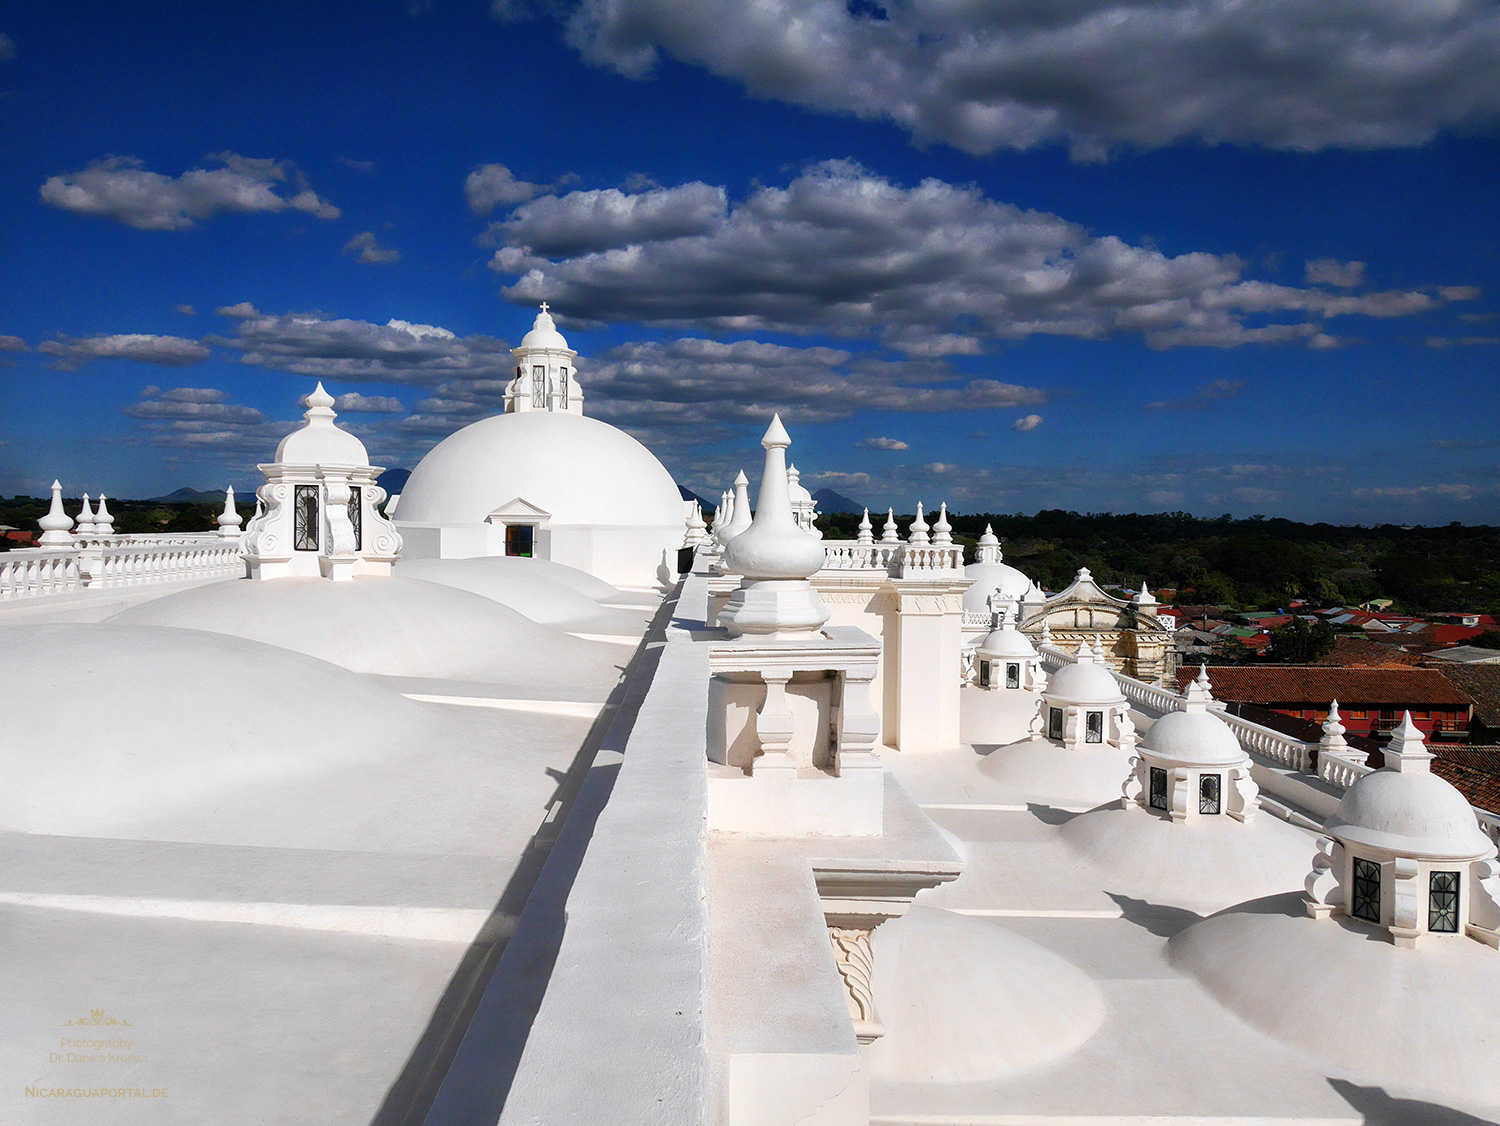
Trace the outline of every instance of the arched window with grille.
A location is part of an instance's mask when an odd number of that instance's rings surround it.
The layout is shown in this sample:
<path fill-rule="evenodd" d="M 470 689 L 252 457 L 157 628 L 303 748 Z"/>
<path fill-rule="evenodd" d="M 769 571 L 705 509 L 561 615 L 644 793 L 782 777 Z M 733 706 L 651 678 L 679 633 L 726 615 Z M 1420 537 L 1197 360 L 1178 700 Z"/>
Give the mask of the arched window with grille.
<path fill-rule="evenodd" d="M 1150 781 L 1149 804 L 1151 808 L 1164 811 L 1168 809 L 1167 790 L 1167 774 L 1164 768 L 1151 767 L 1150 772 Z"/>
<path fill-rule="evenodd" d="M 319 485 L 303 485 L 294 486 L 293 520 L 294 524 L 293 548 L 298 551 L 315 552 L 319 550 Z"/>
<path fill-rule="evenodd" d="M 1381 920 L 1381 874 L 1379 864 L 1356 856 L 1352 863 L 1352 883 L 1350 901 L 1350 911 L 1353 916 L 1362 920 L 1378 924 Z"/>
<path fill-rule="evenodd" d="M 1429 878 L 1429 910 L 1428 931 L 1443 933 L 1458 933 L 1459 906 L 1460 873 L 1456 871 L 1431 871 Z"/>
<path fill-rule="evenodd" d="M 1087 711 L 1086 716 L 1086 743 L 1103 743 L 1104 717 L 1101 711 Z"/>
<path fill-rule="evenodd" d="M 1020 687 L 1020 664 L 1015 662 L 1011 662 L 1006 664 L 1006 688 L 1011 689 L 1016 689 Z"/>
<path fill-rule="evenodd" d="M 1200 776 L 1199 784 L 1200 794 L 1199 810 L 1200 814 L 1215 815 L 1221 813 L 1221 775 L 1217 773 L 1205 773 Z"/>

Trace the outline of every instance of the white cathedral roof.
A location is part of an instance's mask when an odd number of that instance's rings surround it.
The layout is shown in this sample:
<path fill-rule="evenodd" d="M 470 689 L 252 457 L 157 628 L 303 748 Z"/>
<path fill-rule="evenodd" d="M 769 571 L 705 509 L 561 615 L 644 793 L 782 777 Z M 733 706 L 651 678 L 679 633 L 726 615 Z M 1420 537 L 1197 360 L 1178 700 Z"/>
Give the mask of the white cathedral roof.
<path fill-rule="evenodd" d="M 335 401 L 319 382 L 313 392 L 306 397 L 305 425 L 283 438 L 278 446 L 274 461 L 279 464 L 313 465 L 370 466 L 370 461 L 364 445 L 356 436 L 334 424 L 336 414 L 332 408 Z"/>
<path fill-rule="evenodd" d="M 533 328 L 526 333 L 519 346 L 519 350 L 536 349 L 544 349 L 564 351 L 570 350 L 566 340 L 556 327 L 555 322 L 544 303 L 541 311 L 536 317 Z"/>

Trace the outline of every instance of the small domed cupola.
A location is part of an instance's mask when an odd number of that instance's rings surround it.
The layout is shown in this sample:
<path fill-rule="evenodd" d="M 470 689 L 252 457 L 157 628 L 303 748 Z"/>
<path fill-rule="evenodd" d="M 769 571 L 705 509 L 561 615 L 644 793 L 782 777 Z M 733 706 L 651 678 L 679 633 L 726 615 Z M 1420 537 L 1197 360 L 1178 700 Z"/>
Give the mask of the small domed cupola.
<path fill-rule="evenodd" d="M 974 664 L 975 684 L 981 689 L 1035 691 L 1039 686 L 1039 656 L 1031 641 L 1015 628 L 1015 606 L 1011 601 L 992 595 L 990 600 L 992 612 L 992 629 L 980 642 L 975 651 Z"/>
<path fill-rule="evenodd" d="M 1110 670 L 1103 662 L 1098 638 L 1092 647 L 1080 641 L 1074 663 L 1064 665 L 1051 674 L 1042 692 L 1038 718 L 1046 737 L 1069 749 L 1078 749 L 1092 744 L 1130 747 L 1134 745 L 1134 726 L 1128 715 L 1129 706 Z"/>
<path fill-rule="evenodd" d="M 1433 757 L 1407 711 L 1385 750 L 1386 767 L 1358 778 L 1346 792 L 1336 813 L 1326 821 L 1305 887 L 1307 912 L 1317 919 L 1339 914 L 1388 933 L 1395 946 L 1414 947 L 1428 935 L 1469 935 L 1493 946 L 1500 944 L 1500 867 L 1496 863 L 1497 847 L 1480 828 L 1472 807 L 1459 791 L 1429 769 Z"/>
<path fill-rule="evenodd" d="M 534 410 L 583 415 L 583 391 L 577 380 L 577 352 L 571 349 L 550 315 L 548 303 L 542 302 L 533 327 L 512 352 L 515 363 L 515 375 L 505 393 L 505 413 L 515 413 Z"/>
<path fill-rule="evenodd" d="M 1182 710 L 1168 713 L 1159 718 L 1141 740 L 1123 791 L 1126 808 L 1137 806 L 1173 822 L 1186 823 L 1200 817 L 1226 814 L 1235 821 L 1248 822 L 1260 808 L 1258 785 L 1251 779 L 1249 757 L 1228 725 L 1208 708 L 1213 698 L 1205 667 L 1200 666 L 1200 674 L 1188 685 Z"/>
<path fill-rule="evenodd" d="M 305 424 L 280 441 L 274 462 L 258 466 L 268 482 L 257 490 L 258 509 L 241 539 L 241 556 L 246 560 L 248 577 L 262 579 L 301 576 L 344 580 L 367 574 L 388 575 L 402 548 L 402 537 L 379 511 L 387 493 L 375 483 L 383 468 L 372 466 L 361 440 L 335 424 L 334 398 L 319 384 L 306 398 Z M 233 509 L 230 495 L 221 528 Z"/>

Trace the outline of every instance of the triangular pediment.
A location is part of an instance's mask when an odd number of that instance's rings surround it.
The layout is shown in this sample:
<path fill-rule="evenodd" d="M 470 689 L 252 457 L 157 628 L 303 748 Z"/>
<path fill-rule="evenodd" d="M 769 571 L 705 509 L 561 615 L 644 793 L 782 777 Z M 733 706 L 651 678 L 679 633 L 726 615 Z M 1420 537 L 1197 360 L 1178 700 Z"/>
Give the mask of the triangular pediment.
<path fill-rule="evenodd" d="M 520 497 L 516 497 L 494 509 L 489 515 L 491 519 L 550 519 L 550 513 L 544 509 Z"/>

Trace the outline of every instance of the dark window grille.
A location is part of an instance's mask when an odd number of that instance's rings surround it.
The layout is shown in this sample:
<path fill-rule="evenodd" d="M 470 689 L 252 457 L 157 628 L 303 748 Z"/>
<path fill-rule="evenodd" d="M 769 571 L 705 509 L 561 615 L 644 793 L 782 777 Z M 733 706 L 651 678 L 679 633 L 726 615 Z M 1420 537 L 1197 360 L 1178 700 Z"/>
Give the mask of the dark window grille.
<path fill-rule="evenodd" d="M 989 661 L 985 660 L 980 660 L 979 665 L 979 687 L 989 688 L 991 684 L 991 665 Z"/>
<path fill-rule="evenodd" d="M 1205 773 L 1200 776 L 1200 814 L 1219 814 L 1221 810 L 1220 794 L 1221 790 L 1221 776 L 1216 773 Z"/>
<path fill-rule="evenodd" d="M 1149 804 L 1151 808 L 1164 811 L 1168 809 L 1167 792 L 1167 774 L 1165 769 L 1152 767 L 1150 771 L 1150 785 Z"/>
<path fill-rule="evenodd" d="M 534 366 L 532 370 L 532 407 L 538 409 L 546 409 L 546 391 L 545 366 Z"/>
<path fill-rule="evenodd" d="M 1103 712 L 1089 711 L 1086 715 L 1086 743 L 1103 743 Z"/>
<path fill-rule="evenodd" d="M 1009 689 L 1016 689 L 1020 687 L 1020 667 L 1019 663 L 1007 663 L 1006 670 L 1006 687 Z"/>
<path fill-rule="evenodd" d="M 560 368 L 559 375 L 560 405 L 562 410 L 567 410 L 569 406 L 569 385 L 568 368 Z"/>
<path fill-rule="evenodd" d="M 1430 873 L 1429 890 L 1429 931 L 1444 933 L 1457 933 L 1458 929 L 1460 874 L 1455 871 L 1434 871 Z"/>
<path fill-rule="evenodd" d="M 298 551 L 308 551 L 315 552 L 319 550 L 319 487 L 315 485 L 296 485 L 294 495 L 294 549 Z"/>
<path fill-rule="evenodd" d="M 1354 917 L 1377 924 L 1380 920 L 1381 875 L 1379 864 L 1360 858 L 1354 858 L 1352 867 L 1351 912 Z"/>
<path fill-rule="evenodd" d="M 507 525 L 506 530 L 506 556 L 512 556 L 533 557 L 534 531 L 533 526 L 525 525 Z"/>
<path fill-rule="evenodd" d="M 1063 710 L 1059 708 L 1050 708 L 1049 713 L 1049 721 L 1048 738 L 1060 740 L 1063 738 Z"/>
<path fill-rule="evenodd" d="M 362 489 L 358 487 L 352 487 L 347 505 L 347 514 L 352 527 L 355 552 L 362 551 Z"/>

